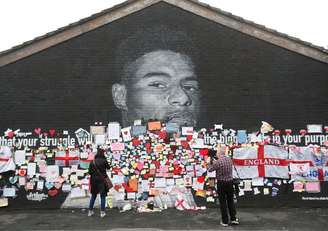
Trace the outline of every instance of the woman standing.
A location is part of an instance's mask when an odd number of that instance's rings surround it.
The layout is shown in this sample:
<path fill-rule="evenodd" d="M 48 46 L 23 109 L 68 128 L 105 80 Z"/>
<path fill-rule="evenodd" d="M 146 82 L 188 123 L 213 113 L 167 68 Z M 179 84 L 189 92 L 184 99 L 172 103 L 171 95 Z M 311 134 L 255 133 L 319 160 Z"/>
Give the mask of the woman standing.
<path fill-rule="evenodd" d="M 110 167 L 105 157 L 104 152 L 106 152 L 102 149 L 98 148 L 94 159 L 90 164 L 88 171 L 91 177 L 90 184 L 91 182 L 91 196 L 89 206 L 88 216 L 92 216 L 94 214 L 93 209 L 96 198 L 98 193 L 100 194 L 101 202 L 101 206 L 100 217 L 102 218 L 106 215 L 105 210 L 105 204 L 107 192 L 110 190 L 106 187 L 104 180 L 107 176 L 106 169 L 109 169 Z"/>

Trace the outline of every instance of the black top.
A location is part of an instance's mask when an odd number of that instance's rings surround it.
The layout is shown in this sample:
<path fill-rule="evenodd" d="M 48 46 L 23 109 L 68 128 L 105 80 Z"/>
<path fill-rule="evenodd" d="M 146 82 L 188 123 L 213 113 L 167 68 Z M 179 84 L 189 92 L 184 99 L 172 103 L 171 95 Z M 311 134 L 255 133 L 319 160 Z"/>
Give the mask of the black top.
<path fill-rule="evenodd" d="M 108 192 L 108 190 L 105 185 L 103 177 L 107 177 L 106 169 L 110 169 L 110 167 L 105 157 L 96 157 L 95 160 L 90 163 L 88 171 L 91 176 L 91 182 L 90 180 L 91 186 L 91 193 L 94 194 L 100 193 L 104 193 Z M 94 161 L 98 169 L 99 170 L 97 171 L 95 168 Z M 97 172 L 99 171 L 102 175 L 103 176 L 99 175 L 99 173 Z"/>

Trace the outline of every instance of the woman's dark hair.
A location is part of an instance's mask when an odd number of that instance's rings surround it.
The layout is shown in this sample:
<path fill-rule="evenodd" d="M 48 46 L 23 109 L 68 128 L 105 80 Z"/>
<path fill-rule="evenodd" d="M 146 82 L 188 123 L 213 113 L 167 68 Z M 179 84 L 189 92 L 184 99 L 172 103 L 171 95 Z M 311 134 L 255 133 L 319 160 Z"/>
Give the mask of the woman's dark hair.
<path fill-rule="evenodd" d="M 105 156 L 105 150 L 101 148 L 97 148 L 97 152 L 95 156 L 95 158 L 104 158 Z"/>

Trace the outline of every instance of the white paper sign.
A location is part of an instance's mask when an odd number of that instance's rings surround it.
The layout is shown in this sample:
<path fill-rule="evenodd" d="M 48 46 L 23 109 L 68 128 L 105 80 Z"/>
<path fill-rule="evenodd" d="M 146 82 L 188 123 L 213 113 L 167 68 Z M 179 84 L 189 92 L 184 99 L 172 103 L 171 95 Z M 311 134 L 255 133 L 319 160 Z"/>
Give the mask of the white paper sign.
<path fill-rule="evenodd" d="M 166 178 L 155 178 L 155 188 L 165 188 L 166 186 Z"/>
<path fill-rule="evenodd" d="M 120 124 L 116 122 L 111 122 L 113 123 L 109 123 L 108 126 L 107 133 L 108 131 L 108 139 L 114 140 L 112 139 L 115 139 L 116 140 L 120 138 Z"/>
<path fill-rule="evenodd" d="M 192 127 L 183 127 L 181 128 L 182 130 L 182 135 L 186 135 L 184 136 L 189 135 L 193 135 L 194 128 Z"/>
<path fill-rule="evenodd" d="M 166 185 L 169 186 L 174 186 L 175 182 L 176 181 L 172 178 L 168 178 L 166 181 Z"/>
<path fill-rule="evenodd" d="M 136 193 L 132 192 L 128 192 L 130 193 L 127 193 L 127 199 L 133 199 L 133 201 L 136 197 Z"/>
<path fill-rule="evenodd" d="M 252 181 L 252 185 L 255 186 L 263 186 L 264 184 L 263 177 L 256 177 L 258 178 L 253 178 Z"/>
<path fill-rule="evenodd" d="M 18 182 L 20 186 L 25 186 L 26 182 L 26 178 L 23 176 L 24 177 L 19 177 Z"/>
<path fill-rule="evenodd" d="M 71 184 L 66 184 L 68 183 L 62 185 L 62 191 L 65 192 L 70 192 L 71 190 Z"/>
<path fill-rule="evenodd" d="M 3 196 L 6 197 L 14 197 L 16 196 L 16 192 L 15 188 L 4 188 L 3 191 Z"/>
<path fill-rule="evenodd" d="M 146 192 L 149 191 L 150 187 L 149 186 L 149 180 L 142 180 L 141 185 L 142 191 Z"/>
<path fill-rule="evenodd" d="M 95 135 L 95 144 L 97 145 L 101 145 L 105 144 L 106 140 L 106 136 L 104 135 Z"/>
<path fill-rule="evenodd" d="M 309 124 L 308 126 L 307 124 L 307 129 L 308 133 L 322 133 L 322 125 L 318 124 Z"/>
<path fill-rule="evenodd" d="M 44 182 L 45 181 L 41 180 L 37 182 L 37 190 L 43 190 L 44 186 Z"/>
<path fill-rule="evenodd" d="M 83 189 L 79 187 L 76 187 L 71 189 L 70 198 L 81 198 L 86 197 L 86 193 L 84 189 L 83 191 Z"/>
<path fill-rule="evenodd" d="M 244 180 L 244 191 L 252 191 L 252 181 L 250 180 Z"/>
<path fill-rule="evenodd" d="M 125 142 L 130 141 L 132 139 L 131 134 L 131 127 L 127 127 L 122 129 L 121 128 L 122 137 L 124 141 Z"/>
<path fill-rule="evenodd" d="M 27 175 L 31 177 L 33 177 L 36 173 L 36 163 L 28 163 L 27 168 Z"/>
<path fill-rule="evenodd" d="M 18 150 L 16 151 L 15 152 L 14 158 L 15 160 L 15 164 L 20 166 L 21 165 L 25 163 L 25 160 L 26 154 L 25 150 Z"/>
<path fill-rule="evenodd" d="M 120 184 L 124 183 L 124 176 L 122 175 L 113 175 L 112 179 L 112 183 L 115 184 Z"/>
<path fill-rule="evenodd" d="M 50 165 L 47 167 L 46 180 L 49 182 L 55 182 L 57 178 L 59 175 L 59 167 L 56 165 Z"/>
<path fill-rule="evenodd" d="M 290 174 L 309 174 L 310 172 L 310 167 L 309 163 L 290 163 Z"/>

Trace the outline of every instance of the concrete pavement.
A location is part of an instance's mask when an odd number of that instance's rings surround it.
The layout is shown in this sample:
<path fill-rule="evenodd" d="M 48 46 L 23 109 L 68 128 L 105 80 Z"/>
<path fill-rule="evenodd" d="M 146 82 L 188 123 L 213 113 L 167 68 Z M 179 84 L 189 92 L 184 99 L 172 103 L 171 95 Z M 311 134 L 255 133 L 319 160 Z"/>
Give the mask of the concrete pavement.
<path fill-rule="evenodd" d="M 326 230 L 328 223 L 328 209 L 318 208 L 311 209 L 293 208 L 285 208 L 273 209 L 269 208 L 263 209 L 249 209 L 243 208 L 238 210 L 238 215 L 241 224 L 238 226 L 220 227 L 220 215 L 219 210 L 215 208 L 211 208 L 204 211 L 190 212 L 182 212 L 175 209 L 169 209 L 161 212 L 147 213 L 138 213 L 135 211 L 129 211 L 121 213 L 116 209 L 107 210 L 107 215 L 104 219 L 99 217 L 99 210 L 95 210 L 96 214 L 92 217 L 87 217 L 87 210 L 78 209 L 32 210 L 16 210 L 5 208 L 0 208 L 0 230 L 101 230 L 305 230 Z"/>

